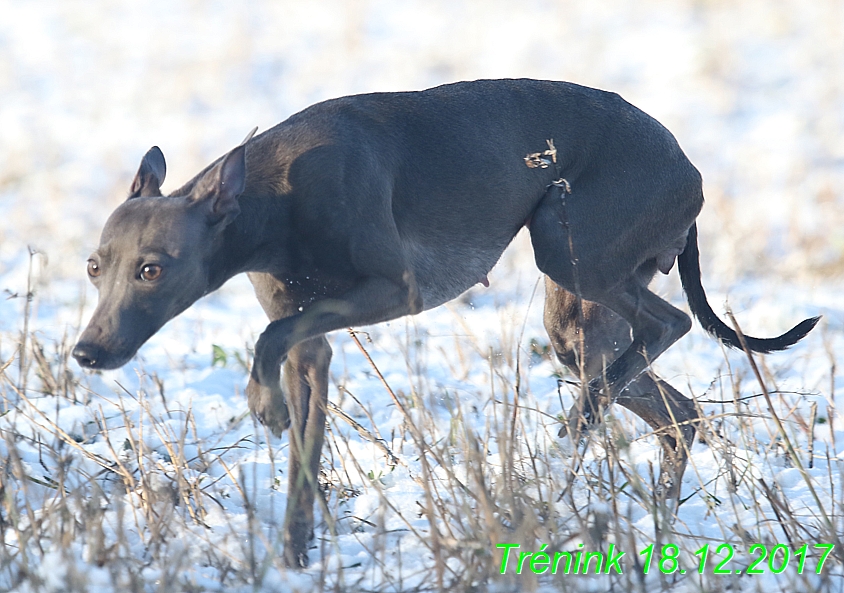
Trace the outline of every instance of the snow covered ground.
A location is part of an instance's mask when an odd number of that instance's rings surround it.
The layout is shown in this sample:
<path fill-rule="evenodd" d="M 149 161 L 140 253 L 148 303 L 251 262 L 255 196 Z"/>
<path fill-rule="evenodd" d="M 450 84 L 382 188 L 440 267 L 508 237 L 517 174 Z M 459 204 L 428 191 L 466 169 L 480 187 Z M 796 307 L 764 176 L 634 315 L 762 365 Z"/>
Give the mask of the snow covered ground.
<path fill-rule="evenodd" d="M 844 409 L 844 285 L 844 2 L 833 0 L 520 2 L 328 0 L 322 2 L 149 0 L 145 2 L 0 0 L 0 286 L 8 298 L 0 302 L 0 531 L 0 591 L 385 591 L 454 590 L 843 591 L 841 542 L 816 576 L 817 550 L 797 570 L 799 546 L 833 542 L 844 534 L 844 421 L 835 410 Z M 237 278 L 169 324 L 120 371 L 86 375 L 67 355 L 97 297 L 85 278 L 84 263 L 109 212 L 123 200 L 142 154 L 155 143 L 168 155 L 167 190 L 176 187 L 258 125 L 262 130 L 319 99 L 360 92 L 417 89 L 462 79 L 523 76 L 571 81 L 617 91 L 669 127 L 704 176 L 707 205 L 699 220 L 705 287 L 717 312 L 728 303 L 747 333 L 773 336 L 807 316 L 825 315 L 818 329 L 790 351 L 756 360 L 784 431 L 780 431 L 743 354 L 725 351 L 697 327 L 655 363 L 656 372 L 699 402 L 708 419 L 683 482 L 683 502 L 672 519 L 653 509 L 649 484 L 659 445 L 644 423 L 619 409 L 590 445 L 570 491 L 573 449 L 557 433 L 556 415 L 571 403 L 572 387 L 557 388 L 562 368 L 548 357 L 541 321 L 542 288 L 526 237 L 521 234 L 483 286 L 439 310 L 363 330 L 357 336 L 409 413 L 403 417 L 374 370 L 347 332 L 334 334 L 331 401 L 362 427 L 358 430 L 332 410 L 321 478 L 326 496 L 309 569 L 296 574 L 281 567 L 279 538 L 286 500 L 287 440 L 271 437 L 249 417 L 243 392 L 251 348 L 266 322 L 245 278 Z M 502 543 L 521 543 L 521 551 L 605 549 L 610 542 L 625 553 L 622 576 L 499 574 Z M 644 576 L 640 550 L 677 543 L 683 574 L 662 575 L 657 558 Z M 755 544 L 789 546 L 790 563 L 777 575 L 783 552 L 759 574 L 747 574 Z M 675 273 L 654 283 L 661 295 L 685 308 Z M 724 575 L 714 573 L 722 542 L 736 549 Z M 410 422 L 426 434 L 425 457 L 409 434 Z M 706 543 L 711 550 L 702 576 L 695 553 Z M 511 405 L 518 384 L 520 407 L 514 432 Z M 397 456 L 393 466 L 372 435 Z"/>

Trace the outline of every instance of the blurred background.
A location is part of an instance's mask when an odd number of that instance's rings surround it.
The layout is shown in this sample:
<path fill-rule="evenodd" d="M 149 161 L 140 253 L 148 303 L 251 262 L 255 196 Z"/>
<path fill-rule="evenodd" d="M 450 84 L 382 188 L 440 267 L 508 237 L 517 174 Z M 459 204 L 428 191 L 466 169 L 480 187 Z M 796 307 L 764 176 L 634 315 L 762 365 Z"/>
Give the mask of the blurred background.
<path fill-rule="evenodd" d="M 667 125 L 704 176 L 707 203 L 700 221 L 707 285 L 727 284 L 750 274 L 795 279 L 807 286 L 839 277 L 844 268 L 844 2 L 840 0 L 602 0 L 587 2 L 563 0 L 423 0 L 220 1 L 150 0 L 140 3 L 111 0 L 64 1 L 0 0 L 0 290 L 24 291 L 30 245 L 44 253 L 38 279 L 43 292 L 58 284 L 66 298 L 78 299 L 85 289 L 84 262 L 108 214 L 124 199 L 142 154 L 152 145 L 160 145 L 168 159 L 166 190 L 176 188 L 211 160 L 239 142 L 254 125 L 263 130 L 314 102 L 345 94 L 419 89 L 459 80 L 493 77 L 528 77 L 565 80 L 616 91 Z"/>

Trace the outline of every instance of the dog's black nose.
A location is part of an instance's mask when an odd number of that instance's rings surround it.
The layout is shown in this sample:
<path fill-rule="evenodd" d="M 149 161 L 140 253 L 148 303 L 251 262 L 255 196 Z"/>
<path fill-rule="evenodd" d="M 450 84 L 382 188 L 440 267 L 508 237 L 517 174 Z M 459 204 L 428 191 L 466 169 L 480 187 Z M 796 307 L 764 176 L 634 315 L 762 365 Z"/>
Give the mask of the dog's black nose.
<path fill-rule="evenodd" d="M 72 351 L 72 355 L 82 367 L 89 368 L 95 368 L 100 358 L 100 350 L 96 345 L 83 343 L 78 343 Z"/>

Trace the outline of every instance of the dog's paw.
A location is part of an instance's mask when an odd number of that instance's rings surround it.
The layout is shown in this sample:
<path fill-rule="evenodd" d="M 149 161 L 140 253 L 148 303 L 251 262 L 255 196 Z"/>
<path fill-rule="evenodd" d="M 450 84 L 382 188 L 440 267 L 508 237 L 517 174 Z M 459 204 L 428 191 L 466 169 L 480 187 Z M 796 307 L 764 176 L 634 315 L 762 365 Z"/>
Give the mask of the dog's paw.
<path fill-rule="evenodd" d="M 274 388 L 259 384 L 255 379 L 250 377 L 246 390 L 247 397 L 250 410 L 263 425 L 267 426 L 275 436 L 279 436 L 290 426 L 290 417 L 284 394 L 277 380 Z"/>
<path fill-rule="evenodd" d="M 567 419 L 562 425 L 558 432 L 558 438 L 564 438 L 571 435 L 579 444 L 583 443 L 586 433 L 591 429 L 598 424 L 598 420 L 597 415 L 588 412 L 584 410 L 578 410 L 577 406 L 573 406 L 570 410 Z"/>
<path fill-rule="evenodd" d="M 284 547 L 283 552 L 283 559 L 285 567 L 296 570 L 304 569 L 308 567 L 309 563 L 308 553 L 306 549 L 295 549 L 287 547 Z"/>
<path fill-rule="evenodd" d="M 567 419 L 559 430 L 558 437 L 563 438 L 570 435 L 576 435 L 577 440 L 581 441 L 586 433 L 600 423 L 602 416 L 601 410 L 607 405 L 604 403 L 607 399 L 597 386 L 590 382 L 587 391 L 569 411 Z"/>
<path fill-rule="evenodd" d="M 312 515 L 308 513 L 304 513 L 304 517 L 300 517 L 292 520 L 289 516 L 285 525 L 283 540 L 283 555 L 285 566 L 294 569 L 300 569 L 307 568 L 309 564 L 309 559 L 308 554 L 309 542 L 314 538 L 313 527 L 313 520 Z"/>

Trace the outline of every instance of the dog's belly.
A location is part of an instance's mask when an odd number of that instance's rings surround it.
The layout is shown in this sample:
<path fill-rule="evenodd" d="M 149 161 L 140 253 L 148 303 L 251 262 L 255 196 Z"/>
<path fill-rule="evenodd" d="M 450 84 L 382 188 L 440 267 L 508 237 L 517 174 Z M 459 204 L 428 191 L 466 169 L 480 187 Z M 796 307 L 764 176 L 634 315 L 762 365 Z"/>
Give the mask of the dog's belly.
<path fill-rule="evenodd" d="M 410 262 L 418 290 L 422 298 L 424 311 L 436 307 L 455 298 L 473 286 L 486 280 L 486 276 L 501 256 L 503 249 L 486 249 L 470 248 L 452 245 L 437 246 L 412 244 L 408 249 Z"/>

